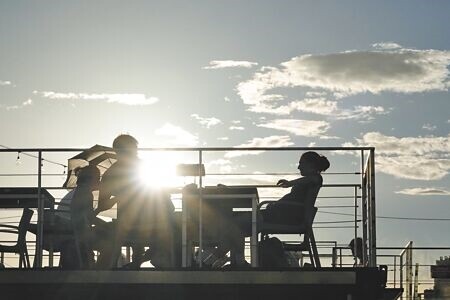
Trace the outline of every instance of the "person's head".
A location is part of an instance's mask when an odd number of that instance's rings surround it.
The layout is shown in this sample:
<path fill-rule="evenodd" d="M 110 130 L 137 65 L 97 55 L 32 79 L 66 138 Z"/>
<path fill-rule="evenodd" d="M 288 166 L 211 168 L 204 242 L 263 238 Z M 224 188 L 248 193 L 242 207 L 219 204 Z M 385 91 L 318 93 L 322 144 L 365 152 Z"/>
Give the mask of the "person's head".
<path fill-rule="evenodd" d="M 298 169 L 303 176 L 309 175 L 318 174 L 328 169 L 330 165 L 330 164 L 327 158 L 313 151 L 310 151 L 303 153 L 299 161 Z"/>
<path fill-rule="evenodd" d="M 93 189 L 93 190 L 97 189 L 100 181 L 100 173 L 99 169 L 95 166 L 89 166 L 88 164 L 88 166 L 80 168 L 76 170 L 77 180 L 77 186 L 87 186 Z"/>
<path fill-rule="evenodd" d="M 122 160 L 133 159 L 137 157 L 137 154 L 138 142 L 133 136 L 126 134 L 122 134 L 120 135 L 114 139 L 113 144 L 113 148 L 115 151 L 117 155 L 118 160 Z"/>

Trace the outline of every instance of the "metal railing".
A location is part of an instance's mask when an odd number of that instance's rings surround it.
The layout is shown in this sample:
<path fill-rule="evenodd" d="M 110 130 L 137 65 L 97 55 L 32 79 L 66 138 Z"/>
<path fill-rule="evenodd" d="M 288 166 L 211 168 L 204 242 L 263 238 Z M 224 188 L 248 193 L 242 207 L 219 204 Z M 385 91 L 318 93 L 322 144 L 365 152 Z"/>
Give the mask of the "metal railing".
<path fill-rule="evenodd" d="M 206 153 L 219 152 L 231 152 L 238 151 L 242 152 L 251 151 L 260 151 L 270 152 L 279 151 L 283 152 L 296 151 L 341 151 L 350 152 L 360 156 L 360 170 L 355 172 L 333 173 L 334 174 L 345 174 L 360 175 L 359 182 L 348 184 L 324 184 L 324 187 L 349 187 L 353 188 L 354 208 L 354 222 L 353 226 L 355 239 L 358 235 L 358 222 L 357 213 L 358 205 L 357 201 L 361 198 L 361 220 L 362 224 L 361 228 L 363 241 L 363 264 L 372 267 L 377 267 L 376 228 L 376 220 L 375 209 L 376 205 L 375 188 L 375 149 L 372 147 L 244 147 L 240 148 L 220 147 L 214 148 L 142 148 L 138 151 L 177 152 L 188 152 L 197 154 L 197 160 L 199 167 L 205 162 L 204 158 Z M 23 175 L 37 175 L 37 191 L 38 191 L 36 248 L 35 267 L 39 268 L 43 266 L 44 202 L 42 198 L 42 189 L 51 190 L 63 189 L 58 186 L 43 186 L 42 178 L 47 175 L 43 173 L 43 156 L 52 153 L 68 153 L 81 152 L 88 149 L 82 148 L 13 148 L 11 149 L 0 149 L 0 154 L 5 153 L 29 153 L 36 154 L 37 160 L 37 172 L 29 172 Z M 227 173 L 207 173 L 204 178 L 200 175 L 199 180 L 200 201 L 198 209 L 202 210 L 202 190 L 206 176 L 216 176 L 218 175 L 227 176 Z M 200 212 L 199 223 L 200 256 L 203 248 L 203 230 L 202 215 Z M 251 186 L 259 188 L 273 188 L 278 186 L 274 185 L 255 184 Z M 268 172 L 261 175 L 276 174 Z M 8 174 L 11 175 L 20 175 L 22 174 Z M 52 176 L 57 174 L 48 174 Z M 361 191 L 360 195 L 357 190 Z M 8 175 L 0 171 L 4 175 Z"/>

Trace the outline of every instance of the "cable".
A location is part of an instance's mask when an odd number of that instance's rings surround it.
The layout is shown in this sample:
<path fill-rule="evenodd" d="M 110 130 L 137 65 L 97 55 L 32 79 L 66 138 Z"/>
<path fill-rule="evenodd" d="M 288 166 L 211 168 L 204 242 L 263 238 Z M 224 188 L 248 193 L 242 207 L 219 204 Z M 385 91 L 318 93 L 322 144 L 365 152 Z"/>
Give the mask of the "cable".
<path fill-rule="evenodd" d="M 403 217 L 383 216 L 376 216 L 376 218 L 383 219 L 403 220 L 408 220 L 427 221 L 450 221 L 450 218 L 425 218 L 407 217 Z M 354 214 L 344 213 L 340 213 L 323 211 L 319 210 L 318 212 L 321 213 L 339 215 L 350 216 L 354 216 Z M 356 215 L 359 217 L 361 217 L 361 215 Z"/>
<path fill-rule="evenodd" d="M 42 161 L 45 162 L 61 166 L 65 168 L 67 168 L 67 165 L 50 160 L 49 160 L 42 158 Z M 23 152 L 19 152 L 19 153 L 24 155 L 30 157 L 38 159 L 38 156 Z M 4 148 L 5 149 L 10 149 L 12 148 L 2 145 L 0 145 L 0 147 Z"/>

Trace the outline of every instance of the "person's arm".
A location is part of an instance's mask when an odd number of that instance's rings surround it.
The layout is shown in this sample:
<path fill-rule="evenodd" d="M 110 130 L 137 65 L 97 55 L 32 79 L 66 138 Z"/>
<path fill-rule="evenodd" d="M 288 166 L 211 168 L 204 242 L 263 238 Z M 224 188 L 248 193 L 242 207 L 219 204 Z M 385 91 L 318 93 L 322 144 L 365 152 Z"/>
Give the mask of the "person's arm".
<path fill-rule="evenodd" d="M 107 171 L 104 175 L 99 187 L 99 194 L 98 205 L 97 209 L 94 210 L 94 215 L 96 215 L 103 211 L 107 210 L 113 207 L 117 202 L 117 201 L 116 197 L 112 197 L 112 190 L 110 182 L 110 177 Z"/>
<path fill-rule="evenodd" d="M 291 187 L 295 185 L 300 183 L 303 178 L 304 177 L 292 180 L 290 180 L 282 179 L 277 182 L 277 185 L 283 187 L 288 188 L 286 187 Z"/>

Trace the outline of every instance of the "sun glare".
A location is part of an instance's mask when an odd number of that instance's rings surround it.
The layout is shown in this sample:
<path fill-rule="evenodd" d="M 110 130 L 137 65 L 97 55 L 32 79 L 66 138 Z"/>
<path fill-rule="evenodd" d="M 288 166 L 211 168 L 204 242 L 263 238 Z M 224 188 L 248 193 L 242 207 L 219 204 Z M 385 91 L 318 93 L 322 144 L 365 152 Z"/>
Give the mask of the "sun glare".
<path fill-rule="evenodd" d="M 161 152 L 141 152 L 138 156 L 142 159 L 142 163 L 139 172 L 139 177 L 141 182 L 147 186 L 154 187 L 173 187 L 178 185 L 182 182 L 181 178 L 177 177 L 176 172 L 176 167 L 181 159 L 177 153 Z"/>

